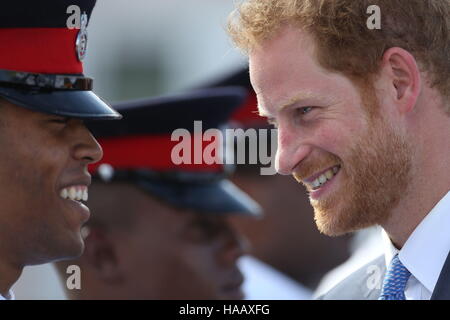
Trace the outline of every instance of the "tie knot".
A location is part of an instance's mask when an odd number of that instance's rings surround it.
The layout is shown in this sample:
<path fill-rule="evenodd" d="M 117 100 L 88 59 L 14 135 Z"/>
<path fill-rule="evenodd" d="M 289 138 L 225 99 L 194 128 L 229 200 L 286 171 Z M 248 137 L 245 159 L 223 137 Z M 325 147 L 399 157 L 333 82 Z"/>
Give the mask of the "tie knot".
<path fill-rule="evenodd" d="M 383 283 L 382 294 L 381 292 L 380 300 L 405 300 L 404 291 L 408 280 L 411 274 L 408 270 L 402 263 L 397 254 L 392 260 L 390 265 L 385 276 Z"/>

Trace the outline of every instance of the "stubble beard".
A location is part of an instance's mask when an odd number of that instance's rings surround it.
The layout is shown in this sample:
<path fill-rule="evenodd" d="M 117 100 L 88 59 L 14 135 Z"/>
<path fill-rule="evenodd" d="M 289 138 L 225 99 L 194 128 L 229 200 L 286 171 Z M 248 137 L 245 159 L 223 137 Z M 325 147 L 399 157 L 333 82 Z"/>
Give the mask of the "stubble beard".
<path fill-rule="evenodd" d="M 330 236 L 337 236 L 372 226 L 383 224 L 391 215 L 392 211 L 406 194 L 411 177 L 412 159 L 412 148 L 405 136 L 398 133 L 381 117 L 371 119 L 366 135 L 357 139 L 346 160 L 341 160 L 335 156 L 330 154 L 330 158 L 339 159 L 341 166 L 340 172 L 341 178 L 340 185 L 329 195 L 322 199 L 316 200 L 310 199 L 314 209 L 315 221 L 320 232 Z"/>

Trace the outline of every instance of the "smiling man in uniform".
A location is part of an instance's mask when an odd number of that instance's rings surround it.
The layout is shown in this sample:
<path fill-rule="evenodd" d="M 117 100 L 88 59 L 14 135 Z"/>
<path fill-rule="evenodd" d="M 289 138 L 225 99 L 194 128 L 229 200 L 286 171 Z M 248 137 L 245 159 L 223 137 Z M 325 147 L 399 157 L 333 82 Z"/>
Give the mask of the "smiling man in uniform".
<path fill-rule="evenodd" d="M 92 79 L 84 77 L 81 60 L 84 56 L 87 37 L 85 27 L 96 1 L 82 0 L 46 2 L 11 1 L 0 4 L 0 147 L 2 154 L 0 161 L 0 199 L 2 206 L 0 217 L 0 300 L 13 298 L 10 288 L 19 277 L 23 267 L 81 255 L 84 245 L 80 233 L 81 226 L 89 217 L 89 209 L 80 202 L 87 199 L 87 189 L 91 179 L 86 166 L 102 158 L 102 150 L 84 124 L 82 120 L 97 119 L 113 119 L 121 117 L 91 91 Z M 81 18 L 86 22 L 81 29 L 70 29 L 66 28 L 67 8 L 71 5 L 77 5 L 84 14 Z"/>
<path fill-rule="evenodd" d="M 450 172 L 447 167 L 450 159 L 450 4 L 448 0 L 425 1 L 421 0 L 351 0 L 259 1 L 251 0 L 243 3 L 230 23 L 230 31 L 237 45 L 249 54 L 251 80 L 258 97 L 259 111 L 278 127 L 278 146 L 276 166 L 279 173 L 293 176 L 308 189 L 318 228 L 327 235 L 336 236 L 374 225 L 382 225 L 386 241 L 385 254 L 344 281 L 323 297 L 327 299 L 450 299 L 450 213 Z M 368 28 L 368 8 L 376 4 L 381 10 L 381 29 Z M 377 285 L 371 285 L 374 276 L 383 275 Z"/>

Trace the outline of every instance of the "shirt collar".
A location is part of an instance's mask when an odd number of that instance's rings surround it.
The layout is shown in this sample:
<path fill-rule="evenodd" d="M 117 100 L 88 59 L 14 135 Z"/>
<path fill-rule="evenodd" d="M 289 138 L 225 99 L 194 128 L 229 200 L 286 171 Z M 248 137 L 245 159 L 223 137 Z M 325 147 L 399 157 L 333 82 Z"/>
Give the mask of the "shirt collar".
<path fill-rule="evenodd" d="M 388 235 L 384 230 L 385 229 L 381 229 L 384 252 L 384 253 L 386 269 L 387 271 L 389 267 L 391 262 L 395 255 L 397 255 L 399 251 L 392 243 Z"/>
<path fill-rule="evenodd" d="M 442 268 L 449 253 L 450 247 L 450 234 L 448 228 L 450 224 L 450 192 L 448 192 L 435 206 L 416 228 L 407 240 L 403 247 L 400 251 L 394 247 L 387 234 L 383 229 L 383 236 L 386 267 L 388 268 L 393 257 L 398 253 L 400 260 L 403 264 L 419 282 L 423 284 L 432 293 L 437 282 Z"/>

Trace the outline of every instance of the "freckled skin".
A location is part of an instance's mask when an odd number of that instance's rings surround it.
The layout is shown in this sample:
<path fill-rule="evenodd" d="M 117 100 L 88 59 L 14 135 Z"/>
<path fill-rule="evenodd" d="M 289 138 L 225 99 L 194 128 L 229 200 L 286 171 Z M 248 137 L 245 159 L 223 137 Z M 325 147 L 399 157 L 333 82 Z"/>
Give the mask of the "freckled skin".
<path fill-rule="evenodd" d="M 87 175 L 87 164 L 100 160 L 103 151 L 80 119 L 65 119 L 61 117 L 36 112 L 4 102 L 0 109 L 0 145 L 2 152 L 0 159 L 0 201 L 2 205 L 0 216 L 0 252 L 4 261 L 16 266 L 44 263 L 62 258 L 78 256 L 83 251 L 83 242 L 80 235 L 80 229 L 84 219 L 74 207 L 66 204 L 59 196 L 60 187 Z"/>

